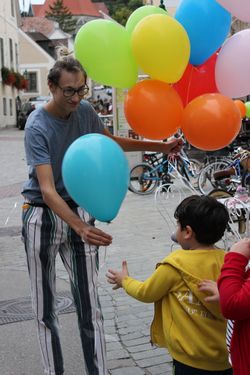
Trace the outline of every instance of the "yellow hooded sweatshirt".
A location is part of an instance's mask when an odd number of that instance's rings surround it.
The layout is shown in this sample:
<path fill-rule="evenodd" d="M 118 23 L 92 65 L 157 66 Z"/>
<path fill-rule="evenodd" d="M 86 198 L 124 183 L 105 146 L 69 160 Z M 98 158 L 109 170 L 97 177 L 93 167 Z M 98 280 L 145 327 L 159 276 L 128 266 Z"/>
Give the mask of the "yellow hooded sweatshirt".
<path fill-rule="evenodd" d="M 220 249 L 211 249 L 207 250 L 177 250 L 162 260 L 157 266 L 156 270 L 144 283 L 127 276 L 123 281 L 122 286 L 130 296 L 147 303 L 155 302 L 155 314 L 151 329 L 151 341 L 159 346 L 167 348 L 172 357 L 176 360 L 189 366 L 210 371 L 218 371 L 225 370 L 231 367 L 228 361 L 228 354 L 226 346 L 226 321 L 221 314 L 218 303 L 204 303 L 205 294 L 199 291 L 198 285 L 201 280 L 207 279 L 216 281 L 220 274 L 220 270 L 224 261 L 225 251 Z"/>

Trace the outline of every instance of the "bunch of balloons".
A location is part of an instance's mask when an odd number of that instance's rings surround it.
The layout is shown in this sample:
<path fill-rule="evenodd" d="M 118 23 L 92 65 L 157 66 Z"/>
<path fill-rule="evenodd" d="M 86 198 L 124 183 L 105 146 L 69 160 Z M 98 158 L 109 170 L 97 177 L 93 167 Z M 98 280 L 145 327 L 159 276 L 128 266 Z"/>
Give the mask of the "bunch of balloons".
<path fill-rule="evenodd" d="M 204 150 L 213 150 L 221 148 L 232 142 L 240 130 L 242 117 L 247 115 L 243 108 L 244 103 L 233 99 L 250 94 L 250 76 L 247 70 L 247 65 L 250 58 L 250 29 L 235 34 L 227 39 L 230 30 L 232 14 L 245 21 L 250 21 L 250 0 L 181 0 L 174 17 L 169 16 L 163 9 L 150 5 L 142 6 L 132 13 L 124 27 L 114 21 L 102 19 L 88 22 L 79 31 L 75 40 L 75 54 L 91 78 L 101 83 L 118 88 L 128 88 L 128 93 L 124 103 L 125 115 L 132 129 L 143 137 L 162 140 L 174 134 L 178 128 L 182 129 L 186 137 L 191 144 Z M 143 72 L 149 78 L 138 82 L 138 71 Z"/>
<path fill-rule="evenodd" d="M 250 76 L 248 72 L 248 66 L 250 59 L 250 29 L 243 30 L 228 38 L 232 15 L 250 23 L 250 0 L 182 0 L 173 18 L 161 8 L 149 5 L 143 6 L 132 13 L 124 27 L 112 20 L 102 19 L 91 21 L 82 26 L 76 36 L 74 48 L 76 57 L 82 64 L 90 78 L 102 84 L 129 90 L 124 103 L 125 116 L 132 129 L 141 136 L 152 139 L 162 140 L 172 135 L 181 128 L 187 140 L 194 146 L 204 150 L 214 150 L 222 148 L 231 143 L 240 131 L 242 117 L 250 115 L 250 102 L 245 104 L 237 98 L 250 94 Z M 63 166 L 63 174 L 66 187 L 76 201 L 96 217 L 103 221 L 110 221 L 117 214 L 128 184 L 128 168 L 121 150 L 116 148 L 109 138 L 102 136 L 94 137 L 92 135 L 78 141 L 69 148 Z M 103 201 L 103 192 L 95 202 L 99 189 L 110 197 Z M 145 74 L 148 78 L 138 82 L 138 72 Z M 118 182 L 113 180 L 115 174 L 122 179 Z M 106 213 L 106 209 L 114 201 L 114 206 Z"/>

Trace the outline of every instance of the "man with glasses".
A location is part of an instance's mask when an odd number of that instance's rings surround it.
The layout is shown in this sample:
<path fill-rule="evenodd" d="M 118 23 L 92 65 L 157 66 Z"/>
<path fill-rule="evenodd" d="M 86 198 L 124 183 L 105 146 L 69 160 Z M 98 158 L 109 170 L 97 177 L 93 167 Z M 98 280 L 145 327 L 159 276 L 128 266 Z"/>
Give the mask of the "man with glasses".
<path fill-rule="evenodd" d="M 25 146 L 27 162 L 29 166 L 29 179 L 24 185 L 22 193 L 25 199 L 23 207 L 23 227 L 22 232 L 27 258 L 31 287 L 32 301 L 37 327 L 45 375 L 62 375 L 64 371 L 62 352 L 58 332 L 58 322 L 56 310 L 55 279 L 55 260 L 58 252 L 70 277 L 71 287 L 77 311 L 80 334 L 84 356 L 86 371 L 89 375 L 107 375 L 106 356 L 102 317 L 97 290 L 98 262 L 98 246 L 109 246 L 112 242 L 112 236 L 94 227 L 94 219 L 71 199 L 64 186 L 61 173 L 61 166 L 65 152 L 72 142 L 81 136 L 90 133 L 100 133 L 112 138 L 126 151 L 142 150 L 149 150 L 167 153 L 180 151 L 181 143 L 178 139 L 168 143 L 139 141 L 112 136 L 104 127 L 102 122 L 90 104 L 83 100 L 88 91 L 86 73 L 78 61 L 69 55 L 58 60 L 51 69 L 48 75 L 48 85 L 53 98 L 45 106 L 37 109 L 30 115 L 25 128 Z"/>

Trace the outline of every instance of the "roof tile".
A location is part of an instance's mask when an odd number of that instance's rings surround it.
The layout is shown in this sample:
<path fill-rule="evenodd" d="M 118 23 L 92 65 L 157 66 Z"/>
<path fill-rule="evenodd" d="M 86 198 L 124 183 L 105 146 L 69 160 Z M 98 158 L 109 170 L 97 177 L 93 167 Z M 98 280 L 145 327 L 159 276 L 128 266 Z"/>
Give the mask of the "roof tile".
<path fill-rule="evenodd" d="M 96 17 L 100 17 L 100 15 L 97 8 L 94 3 L 93 4 L 91 0 L 64 0 L 64 6 L 67 6 L 72 14 L 72 15 L 79 16 L 84 15 Z M 45 0 L 45 3 L 42 5 L 32 4 L 32 8 L 35 16 L 44 17 L 45 17 L 47 11 L 51 10 L 49 8 L 50 4 L 52 6 L 55 0 Z"/>

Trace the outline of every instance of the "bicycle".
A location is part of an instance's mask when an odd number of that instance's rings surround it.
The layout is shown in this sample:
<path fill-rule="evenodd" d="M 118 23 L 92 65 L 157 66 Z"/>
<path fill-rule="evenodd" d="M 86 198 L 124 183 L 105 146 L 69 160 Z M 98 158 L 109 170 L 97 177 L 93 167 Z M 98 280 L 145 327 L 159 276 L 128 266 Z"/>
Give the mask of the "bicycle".
<path fill-rule="evenodd" d="M 241 199 L 236 197 L 232 193 L 222 189 L 216 188 L 207 195 L 213 197 L 217 200 L 225 202 L 227 201 L 229 206 L 234 207 L 231 213 L 229 222 L 227 226 L 227 232 L 233 234 L 236 238 L 240 239 L 242 235 L 246 234 L 247 230 L 247 226 L 249 222 L 249 214 L 247 210 L 244 202 L 241 203 Z M 235 224 L 236 228 L 232 225 Z"/>
<path fill-rule="evenodd" d="M 130 179 L 129 190 L 140 195 L 145 195 L 153 193 L 159 184 L 167 185 L 172 183 L 172 178 L 175 178 L 176 175 L 182 179 L 182 181 L 188 185 L 194 184 L 197 180 L 200 168 L 200 161 L 189 159 L 183 150 L 179 155 L 170 155 L 166 156 L 161 154 L 151 156 L 151 161 L 147 163 L 141 163 L 133 167 L 130 172 Z"/>
<path fill-rule="evenodd" d="M 218 188 L 230 192 L 234 193 L 236 189 L 240 184 L 243 186 L 248 186 L 250 183 L 250 174 L 249 172 L 248 159 L 250 163 L 250 152 L 246 150 L 242 150 L 234 156 L 234 160 L 230 160 L 230 159 L 212 163 L 201 170 L 198 180 L 198 186 L 201 193 L 206 195 L 212 190 Z"/>

